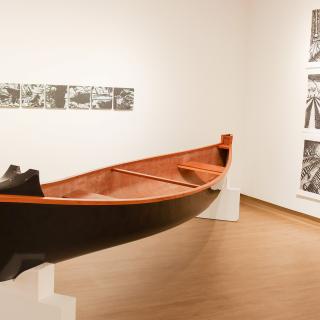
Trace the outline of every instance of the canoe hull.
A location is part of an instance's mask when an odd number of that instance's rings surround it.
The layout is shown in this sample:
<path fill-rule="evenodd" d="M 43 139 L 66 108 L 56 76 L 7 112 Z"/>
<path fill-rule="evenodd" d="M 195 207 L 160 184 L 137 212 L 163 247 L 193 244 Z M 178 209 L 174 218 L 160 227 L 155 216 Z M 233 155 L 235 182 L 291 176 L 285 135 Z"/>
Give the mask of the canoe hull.
<path fill-rule="evenodd" d="M 74 205 L 56 205 L 25 203 L 0 203 L 0 282 L 13 279 L 26 270 L 46 262 L 55 263 L 89 253 L 143 238 L 174 227 L 198 215 L 210 206 L 219 194 L 218 190 L 213 191 L 209 188 L 189 196 L 157 202 L 125 205 L 88 206 Z"/>

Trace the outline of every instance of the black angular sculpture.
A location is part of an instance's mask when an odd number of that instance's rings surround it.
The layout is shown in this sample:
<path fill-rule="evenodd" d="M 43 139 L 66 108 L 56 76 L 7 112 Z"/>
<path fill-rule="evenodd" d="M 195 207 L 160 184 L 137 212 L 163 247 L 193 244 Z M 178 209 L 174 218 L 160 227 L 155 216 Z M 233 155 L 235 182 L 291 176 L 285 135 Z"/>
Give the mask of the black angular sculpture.
<path fill-rule="evenodd" d="M 41 188 L 39 177 L 39 171 L 30 169 L 24 173 L 20 173 L 20 167 L 11 165 L 6 172 L 0 180 L 0 194 L 16 195 L 37 196 L 43 197 L 44 195 Z"/>
<path fill-rule="evenodd" d="M 19 166 L 11 165 L 10 166 L 5 173 L 0 179 L 0 182 L 2 182 L 6 180 L 14 178 L 15 176 L 21 173 L 20 168 Z"/>
<path fill-rule="evenodd" d="M 38 171 L 30 170 L 21 174 L 19 167 L 11 166 L 0 180 L 0 282 L 17 277 L 22 272 L 45 262 L 54 263 L 149 236 L 176 226 L 200 214 L 217 198 L 219 191 L 212 189 L 226 174 L 231 163 L 232 135 L 223 135 L 220 143 L 206 147 L 157 157 L 132 162 L 105 168 L 49 184 L 40 185 Z"/>

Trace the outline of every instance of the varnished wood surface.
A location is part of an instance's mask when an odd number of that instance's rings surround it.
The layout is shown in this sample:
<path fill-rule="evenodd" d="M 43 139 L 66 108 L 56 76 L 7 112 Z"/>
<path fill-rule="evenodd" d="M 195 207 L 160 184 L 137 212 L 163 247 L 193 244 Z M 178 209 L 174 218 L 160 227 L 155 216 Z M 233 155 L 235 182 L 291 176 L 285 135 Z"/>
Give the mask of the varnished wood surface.
<path fill-rule="evenodd" d="M 199 173 L 204 173 L 215 174 L 213 175 L 218 176 L 222 174 L 219 172 L 208 170 L 197 168 L 187 166 L 183 165 L 178 165 L 178 168 L 184 170 L 188 170 L 193 171 L 198 173 L 201 172 Z"/>
<path fill-rule="evenodd" d="M 190 183 L 176 180 L 165 178 L 147 174 L 141 173 L 134 171 L 116 168 L 113 168 L 112 170 L 120 173 L 132 175 L 148 179 L 155 180 L 168 183 L 179 185 L 187 187 L 196 188 L 200 186 L 200 185 Z"/>
<path fill-rule="evenodd" d="M 72 192 L 65 195 L 64 194 L 64 198 L 73 198 L 90 199 L 112 199 L 112 198 L 105 195 L 93 193 L 89 193 L 82 190 L 76 190 Z"/>
<path fill-rule="evenodd" d="M 0 203 L 19 203 L 73 205 L 94 206 L 124 205 L 150 203 L 181 198 L 195 194 L 210 188 L 218 183 L 226 174 L 232 162 L 232 144 L 233 136 L 228 134 L 221 136 L 221 142 L 217 144 L 209 146 L 135 161 L 112 166 L 82 174 L 77 176 L 46 184 L 41 185 L 45 197 L 36 197 L 0 194 Z M 211 164 L 224 167 L 223 172 L 219 175 L 208 172 L 203 173 L 180 170 L 178 165 L 189 161 L 193 161 Z M 91 194 L 107 195 L 107 199 L 99 197 L 95 198 L 65 198 L 65 195 L 70 194 L 78 190 Z M 135 172 L 140 172 L 139 176 L 130 174 L 131 175 L 121 173 L 114 170 L 115 168 Z M 180 185 L 166 183 L 169 181 L 181 181 Z M 222 145 L 228 145 L 228 150 L 219 148 Z M 158 179 L 142 179 L 143 174 L 145 178 L 158 177 Z M 191 184 L 195 186 L 190 188 Z"/>
<path fill-rule="evenodd" d="M 221 149 L 229 149 L 229 146 L 224 144 L 220 144 L 219 147 Z"/>
<path fill-rule="evenodd" d="M 194 169 L 200 169 L 211 172 L 210 171 L 222 173 L 225 169 L 223 166 L 219 166 L 211 164 L 199 162 L 194 161 L 190 161 L 182 164 L 179 166 L 188 167 Z"/>
<path fill-rule="evenodd" d="M 178 165 L 178 168 L 186 170 L 189 170 L 199 172 L 209 173 L 217 175 L 221 175 L 224 171 L 226 169 L 222 166 L 219 166 L 210 164 L 192 161 L 190 161 Z"/>
<path fill-rule="evenodd" d="M 315 221 L 289 213 L 285 210 L 265 205 L 248 198 L 242 198 L 240 221 L 235 223 L 197 219 L 193 219 L 181 226 L 149 238 L 61 263 L 56 266 L 56 292 L 77 296 L 78 320 L 187 320 L 191 319 L 204 320 L 319 320 L 320 308 L 319 300 L 320 292 L 320 223 Z"/>

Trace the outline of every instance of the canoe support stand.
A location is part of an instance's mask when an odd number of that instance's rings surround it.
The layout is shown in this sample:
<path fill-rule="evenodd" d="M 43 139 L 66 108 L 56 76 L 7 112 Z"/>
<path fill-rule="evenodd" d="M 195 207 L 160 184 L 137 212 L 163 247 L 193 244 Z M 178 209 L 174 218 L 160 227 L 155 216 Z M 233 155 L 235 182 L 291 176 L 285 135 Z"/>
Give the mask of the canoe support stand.
<path fill-rule="evenodd" d="M 54 293 L 54 265 L 46 263 L 28 270 L 23 273 L 16 279 L 0 283 L 0 319 L 3 320 L 76 320 L 76 298 L 65 296 Z"/>
<path fill-rule="evenodd" d="M 230 188 L 227 175 L 219 184 L 214 187 L 215 190 L 221 190 L 219 195 L 217 199 L 203 212 L 197 217 L 199 218 L 210 219 L 228 221 L 239 221 L 240 195 L 240 188 Z"/>

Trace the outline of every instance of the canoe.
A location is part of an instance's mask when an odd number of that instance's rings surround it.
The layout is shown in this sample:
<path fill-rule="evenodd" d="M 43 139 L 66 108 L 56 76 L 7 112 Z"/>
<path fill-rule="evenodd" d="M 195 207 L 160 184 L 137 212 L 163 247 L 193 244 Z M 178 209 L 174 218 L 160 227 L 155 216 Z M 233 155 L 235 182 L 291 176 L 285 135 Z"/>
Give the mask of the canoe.
<path fill-rule="evenodd" d="M 11 165 L 0 181 L 0 282 L 16 278 L 22 272 L 46 262 L 55 263 L 89 253 L 143 238 L 163 231 L 176 226 L 196 216 L 209 207 L 221 192 L 214 187 L 226 174 L 231 164 L 232 152 L 232 135 L 222 135 L 219 144 L 112 166 L 55 182 L 40 185 L 38 170 L 29 170 L 22 174 L 19 167 Z"/>

